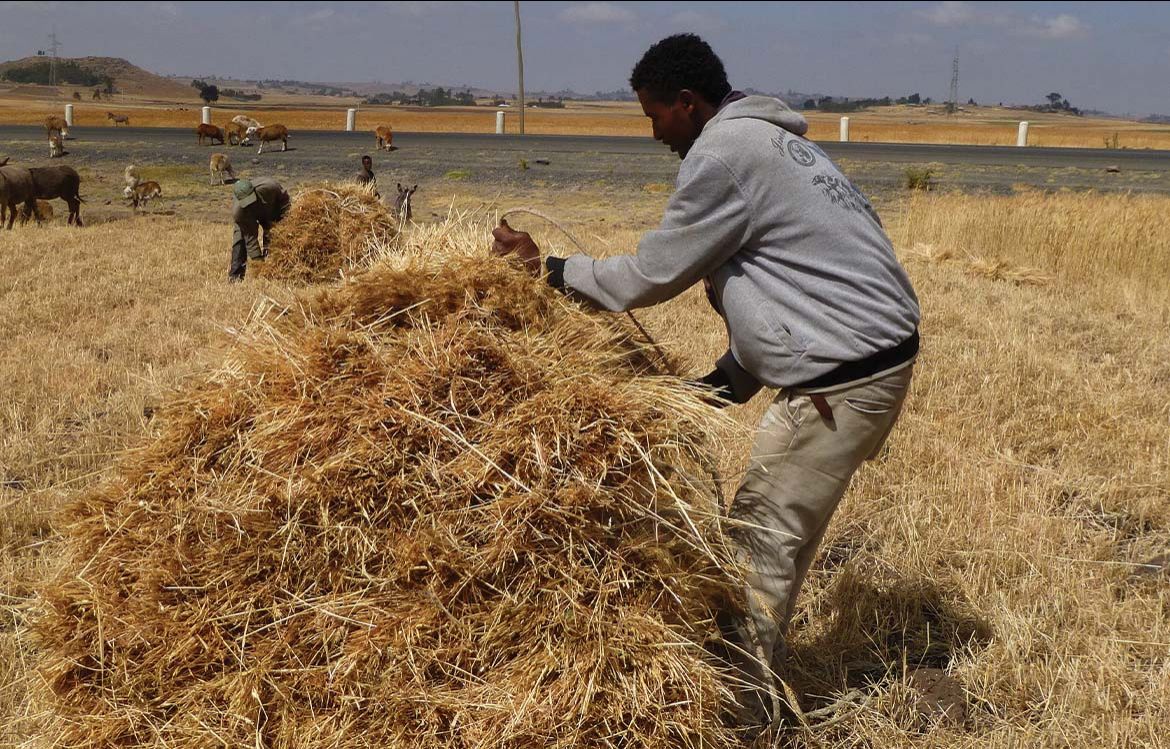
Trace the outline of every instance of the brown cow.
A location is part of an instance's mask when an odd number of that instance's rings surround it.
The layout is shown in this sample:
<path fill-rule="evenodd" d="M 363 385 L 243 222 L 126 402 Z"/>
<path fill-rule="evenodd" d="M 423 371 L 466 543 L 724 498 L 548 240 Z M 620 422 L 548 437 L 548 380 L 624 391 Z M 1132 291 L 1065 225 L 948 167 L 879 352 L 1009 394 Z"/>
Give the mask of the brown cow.
<path fill-rule="evenodd" d="M 393 136 L 392 130 L 389 126 L 383 125 L 379 125 L 374 131 L 376 138 L 376 147 L 380 150 L 384 149 L 388 151 L 393 150 L 391 145 Z"/>
<path fill-rule="evenodd" d="M 45 118 L 45 126 L 48 136 L 51 137 L 55 133 L 59 133 L 62 138 L 68 138 L 67 122 L 63 117 L 56 115 L 51 115 Z"/>
<path fill-rule="evenodd" d="M 265 143 L 277 141 L 278 140 L 282 142 L 282 152 L 287 150 L 287 140 L 289 136 L 287 126 L 277 124 L 261 127 L 252 126 L 247 129 L 246 134 L 249 139 L 254 137 L 260 141 L 260 146 L 257 153 L 261 155 Z"/>
<path fill-rule="evenodd" d="M 200 124 L 196 129 L 198 144 L 203 146 L 205 139 L 217 140 L 221 146 L 225 141 L 224 131 L 220 128 L 211 124 Z"/>

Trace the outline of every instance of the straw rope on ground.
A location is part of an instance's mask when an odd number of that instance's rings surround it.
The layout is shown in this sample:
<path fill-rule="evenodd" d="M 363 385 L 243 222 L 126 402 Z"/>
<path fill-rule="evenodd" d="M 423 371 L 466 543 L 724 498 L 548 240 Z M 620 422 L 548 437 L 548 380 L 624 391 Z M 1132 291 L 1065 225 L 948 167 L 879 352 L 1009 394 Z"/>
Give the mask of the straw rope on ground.
<path fill-rule="evenodd" d="M 37 623 L 48 740 L 61 746 L 452 747 L 721 747 L 733 739 L 719 720 L 726 682 L 702 646 L 713 633 L 711 607 L 725 604 L 738 586 L 718 531 L 718 501 L 706 473 L 708 440 L 727 427 L 726 418 L 667 375 L 621 319 L 588 313 L 481 247 L 486 232 L 439 227 L 410 249 L 392 248 L 368 273 L 258 309 L 223 366 L 190 387 L 161 412 L 154 436 L 126 457 L 103 485 L 72 502 L 63 522 L 65 560 L 42 594 L 45 610 Z"/>

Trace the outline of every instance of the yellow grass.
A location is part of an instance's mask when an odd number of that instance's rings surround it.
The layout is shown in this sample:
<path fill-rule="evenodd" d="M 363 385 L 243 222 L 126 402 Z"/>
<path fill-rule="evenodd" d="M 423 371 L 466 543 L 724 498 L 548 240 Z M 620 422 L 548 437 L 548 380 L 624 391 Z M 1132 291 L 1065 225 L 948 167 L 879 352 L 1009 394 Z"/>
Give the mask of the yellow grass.
<path fill-rule="evenodd" d="M 1039 146 L 1103 148 L 1116 136 L 1119 149 L 1170 149 L 1170 126 L 1009 110 L 996 107 L 976 108 L 947 117 L 940 107 L 913 107 L 895 106 L 850 114 L 851 140 L 859 142 L 891 142 L 986 145 L 1015 145 L 1018 120 L 1030 121 L 1029 145 Z M 376 126 L 386 124 L 399 131 L 494 133 L 496 109 L 490 106 L 429 108 L 390 106 L 364 106 L 355 100 L 289 96 L 270 97 L 255 104 L 221 103 L 213 108 L 213 123 L 222 126 L 239 113 L 253 116 L 265 124 L 283 124 L 292 129 L 343 130 L 347 107 L 358 107 L 357 129 L 372 132 Z M 526 132 L 534 134 L 649 136 L 649 125 L 636 102 L 569 103 L 564 110 L 526 109 Z M 200 121 L 201 102 L 164 102 L 129 96 L 122 101 L 76 102 L 74 120 L 78 127 L 112 127 L 105 112 L 130 115 L 132 126 L 196 128 Z M 0 95 L 0 124 L 40 124 L 48 114 L 60 114 L 66 100 L 51 101 Z M 810 137 L 816 140 L 838 140 L 840 115 L 809 112 Z M 519 132 L 519 109 L 507 108 L 507 132 Z"/>
<path fill-rule="evenodd" d="M 971 747 L 1162 747 L 1170 709 L 1170 577 L 1141 574 L 1140 563 L 1170 549 L 1170 410 L 1166 397 L 1170 348 L 1165 290 L 1170 282 L 1170 198 L 1026 194 L 1010 198 L 921 195 L 885 217 L 922 300 L 924 346 L 907 410 L 883 459 L 862 469 L 837 516 L 798 607 L 789 680 L 807 707 L 856 687 L 870 695 L 864 709 L 844 711 L 834 723 L 792 732 L 790 746 Z M 229 229 L 225 225 L 141 220 L 83 230 L 26 228 L 6 237 L 0 267 L 6 286 L 0 298 L 0 435 L 0 727 L 0 746 L 33 732 L 22 684 L 34 655 L 23 641 L 25 603 L 54 554 L 50 512 L 110 463 L 112 453 L 150 428 L 141 408 L 214 355 L 204 353 L 219 327 L 238 324 L 265 287 L 225 285 Z M 696 289 L 639 317 L 695 374 L 704 373 L 726 344 L 720 323 Z M 640 231 L 612 226 L 644 224 L 665 198 L 639 191 L 642 199 L 579 212 L 567 202 L 524 201 L 562 217 L 599 254 L 631 250 Z M 957 726 L 924 724 L 910 707 L 904 671 L 917 663 L 942 667 L 963 685 L 970 715 Z M 1049 275 L 1043 286 L 990 279 L 974 271 L 971 260 L 996 260 Z M 747 435 L 724 446 L 724 471 L 734 479 L 751 441 Z M 733 415 L 753 428 L 767 401 L 763 395 Z M 564 241 L 542 227 L 537 237 L 549 248 L 567 251 Z"/>

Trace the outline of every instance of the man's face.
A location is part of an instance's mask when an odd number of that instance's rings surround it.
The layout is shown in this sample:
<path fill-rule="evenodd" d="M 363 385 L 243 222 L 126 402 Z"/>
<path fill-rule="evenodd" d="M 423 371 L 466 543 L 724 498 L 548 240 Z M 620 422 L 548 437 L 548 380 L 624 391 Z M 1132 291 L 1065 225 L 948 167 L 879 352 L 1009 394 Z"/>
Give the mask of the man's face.
<path fill-rule="evenodd" d="M 372 167 L 372 159 L 368 158 L 363 158 L 361 162 L 364 169 L 370 171 Z"/>
<path fill-rule="evenodd" d="M 638 89 L 636 92 L 645 114 L 651 121 L 654 138 L 670 147 L 671 151 L 683 159 L 701 132 L 701 128 L 697 125 L 695 115 L 695 95 L 689 90 L 682 90 L 673 102 L 668 104 L 659 100 L 646 89 Z"/>

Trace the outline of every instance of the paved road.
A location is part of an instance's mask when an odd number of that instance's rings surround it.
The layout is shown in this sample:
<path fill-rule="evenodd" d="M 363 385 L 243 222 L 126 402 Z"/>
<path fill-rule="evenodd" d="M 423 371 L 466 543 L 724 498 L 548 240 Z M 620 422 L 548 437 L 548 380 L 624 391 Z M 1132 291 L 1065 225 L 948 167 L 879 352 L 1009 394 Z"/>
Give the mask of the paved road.
<path fill-rule="evenodd" d="M 965 164 L 1095 169 L 1115 165 L 1123 169 L 1146 171 L 1170 171 L 1170 151 L 938 145 L 914 144 L 821 142 L 821 146 L 833 157 L 859 161 Z M 432 151 L 447 149 L 466 151 L 492 150 L 528 154 L 538 158 L 542 154 L 662 155 L 668 152 L 650 138 L 601 136 L 515 135 L 395 132 L 394 143 L 401 149 Z M 78 142 L 111 143 L 147 143 L 155 145 L 187 146 L 194 142 L 193 128 L 136 128 L 91 127 L 73 129 L 70 137 Z M 294 131 L 289 143 L 295 147 L 302 143 L 306 153 L 323 154 L 340 150 L 368 150 L 373 147 L 372 136 L 367 132 Z M 43 139 L 43 129 L 37 126 L 8 126 L 0 126 L 0 141 L 38 141 Z"/>
<path fill-rule="evenodd" d="M 268 151 L 258 157 L 254 148 L 197 146 L 194 128 L 122 128 L 106 127 L 75 127 L 66 143 L 67 155 L 62 161 L 82 170 L 85 177 L 120 190 L 122 168 L 131 163 L 150 169 L 170 167 L 169 181 L 183 175 L 190 182 L 205 180 L 209 153 L 226 152 L 243 175 L 267 174 L 295 182 L 351 177 L 356 171 L 358 155 L 371 153 L 380 184 L 391 187 L 397 182 L 422 184 L 425 193 L 455 182 L 486 189 L 576 190 L 586 187 L 640 190 L 649 185 L 671 185 L 680 167 L 677 157 L 650 138 L 534 135 L 530 136 L 442 133 L 394 133 L 395 152 L 377 154 L 370 132 L 293 131 L 288 152 Z M 1022 184 L 1045 190 L 1060 189 L 1148 192 L 1170 194 L 1170 151 L 1155 151 L 997 147 L 825 142 L 821 144 L 857 185 L 871 195 L 902 192 L 906 164 L 935 164 L 935 182 L 940 188 L 1007 194 Z M 0 126 L 0 159 L 9 154 L 16 163 L 49 163 L 44 131 L 38 126 Z M 1115 165 L 1119 173 L 1106 172 Z"/>

